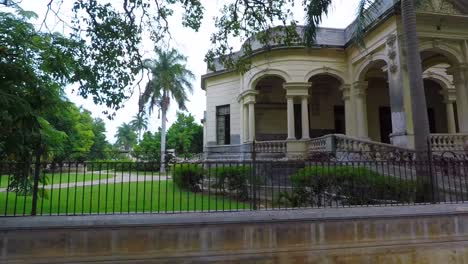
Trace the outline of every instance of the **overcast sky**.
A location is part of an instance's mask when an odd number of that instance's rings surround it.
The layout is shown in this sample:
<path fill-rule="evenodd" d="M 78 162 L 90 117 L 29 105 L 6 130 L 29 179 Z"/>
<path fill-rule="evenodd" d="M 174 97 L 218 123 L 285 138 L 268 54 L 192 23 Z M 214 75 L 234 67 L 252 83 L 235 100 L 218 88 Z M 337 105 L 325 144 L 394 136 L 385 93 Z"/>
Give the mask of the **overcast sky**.
<path fill-rule="evenodd" d="M 213 17 L 217 15 L 225 2 L 229 2 L 229 0 L 202 0 L 205 8 L 204 20 L 198 33 L 180 26 L 181 16 L 180 12 L 176 11 L 174 16 L 170 20 L 170 29 L 173 39 L 171 45 L 183 54 L 188 57 L 187 63 L 187 67 L 195 74 L 196 78 L 193 83 L 194 91 L 187 106 L 190 113 L 196 117 L 198 123 L 203 116 L 203 112 L 206 107 L 205 93 L 200 87 L 200 76 L 206 72 L 206 65 L 203 60 L 205 54 L 210 46 L 209 36 L 216 30 L 213 21 Z M 106 121 L 107 135 L 107 139 L 113 143 L 117 127 L 124 122 L 129 122 L 138 110 L 137 104 L 139 91 L 135 91 L 132 97 L 129 99 L 124 108 L 120 109 L 113 120 L 109 120 L 101 113 L 106 108 L 103 106 L 95 106 L 91 99 L 86 100 L 77 95 L 72 92 L 73 87 L 67 87 L 66 91 L 69 99 L 74 102 L 79 106 L 82 106 L 92 112 L 93 117 L 101 117 Z M 326 27 L 343 28 L 350 24 L 354 18 L 358 0 L 335 0 L 333 10 L 328 17 L 324 19 L 322 26 Z M 41 22 L 46 12 L 46 5 L 50 0 L 23 0 L 21 5 L 24 9 L 36 12 L 39 16 L 37 23 Z M 304 13 L 301 6 L 302 0 L 296 0 L 294 18 L 303 24 L 304 18 Z M 70 19 L 71 15 L 71 4 L 75 1 L 65 0 L 61 10 L 61 17 Z M 149 39 L 145 40 L 142 54 L 146 54 L 147 57 L 151 57 L 154 44 Z M 160 121 L 156 114 L 150 118 L 149 130 L 154 131 L 160 126 Z M 176 104 L 172 103 L 169 111 L 168 118 L 169 125 L 175 121 L 175 115 L 177 108 Z M 65 29 L 53 19 L 51 15 L 48 24 L 52 27 L 58 25 L 52 29 L 61 32 Z M 114 0 L 109 2 L 121 5 L 122 0 Z M 235 47 L 240 47 L 241 43 L 231 43 Z"/>

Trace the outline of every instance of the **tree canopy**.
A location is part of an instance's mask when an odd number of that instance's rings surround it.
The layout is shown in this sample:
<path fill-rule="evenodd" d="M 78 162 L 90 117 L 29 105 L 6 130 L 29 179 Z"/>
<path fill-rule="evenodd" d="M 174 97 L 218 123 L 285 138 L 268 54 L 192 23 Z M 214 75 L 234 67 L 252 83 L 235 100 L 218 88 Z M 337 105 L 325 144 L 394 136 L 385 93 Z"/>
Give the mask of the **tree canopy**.
<path fill-rule="evenodd" d="M 117 132 L 115 136 L 117 139 L 115 144 L 122 150 L 124 151 L 128 151 L 132 150 L 134 145 L 136 145 L 137 141 L 137 135 L 135 131 L 130 124 L 126 123 L 123 123 L 117 128 Z"/>
<path fill-rule="evenodd" d="M 186 155 L 203 152 L 203 127 L 199 124 L 195 122 L 195 118 L 190 114 L 187 115 L 181 112 L 177 112 L 177 119 L 167 131 L 167 149 L 174 149 L 177 155 Z"/>
<path fill-rule="evenodd" d="M 147 35 L 157 46 L 162 47 L 162 42 L 171 38 L 171 28 L 169 20 L 177 10 L 182 12 L 181 25 L 197 32 L 201 25 L 205 9 L 204 5 L 212 3 L 198 0 L 126 0 L 118 2 L 91 0 L 73 0 L 73 16 L 71 20 L 60 16 L 59 11 L 65 0 L 50 0 L 45 3 L 48 9 L 47 15 L 54 15 L 72 30 L 71 40 L 81 44 L 76 50 L 76 56 L 82 66 L 79 77 L 75 80 L 81 84 L 77 92 L 85 97 L 91 96 L 95 102 L 116 109 L 120 108 L 130 92 L 129 86 L 139 81 L 137 73 L 143 64 L 140 46 Z M 246 1 L 234 0 L 225 3 L 214 20 L 216 30 L 211 37 L 211 46 L 205 57 L 205 61 L 212 67 L 217 59 L 228 68 L 244 70 L 250 67 L 249 57 L 252 51 L 251 43 L 255 40 L 266 46 L 270 46 L 272 42 L 282 44 L 292 44 L 301 40 L 296 28 L 297 21 L 294 17 L 293 8 L 299 1 L 305 8 L 310 10 L 313 4 L 324 0 L 250 0 Z M 243 49 L 245 56 L 235 57 L 232 43 L 233 39 L 245 42 Z M 17 6 L 19 0 L 4 0 L 3 5 Z M 77 80 L 87 76 L 83 81 Z M 281 25 L 280 30 L 274 28 Z"/>

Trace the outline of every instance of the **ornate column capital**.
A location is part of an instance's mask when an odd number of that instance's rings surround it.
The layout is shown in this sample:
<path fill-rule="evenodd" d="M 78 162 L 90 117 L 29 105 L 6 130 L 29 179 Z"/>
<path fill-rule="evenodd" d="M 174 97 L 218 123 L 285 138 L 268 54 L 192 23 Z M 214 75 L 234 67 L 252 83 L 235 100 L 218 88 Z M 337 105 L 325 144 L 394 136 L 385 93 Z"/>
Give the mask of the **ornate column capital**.
<path fill-rule="evenodd" d="M 244 104 L 252 103 L 251 102 L 252 100 L 254 104 L 255 102 L 255 98 L 259 93 L 259 91 L 251 89 L 244 91 L 238 95 L 237 100 L 240 104 L 243 100 Z"/>
<path fill-rule="evenodd" d="M 453 76 L 453 83 L 455 84 L 464 82 L 467 76 L 468 68 L 468 64 L 459 64 L 461 65 L 454 66 L 447 68 L 446 73 Z"/>
<path fill-rule="evenodd" d="M 357 81 L 353 83 L 354 88 L 356 96 L 362 97 L 366 96 L 366 94 L 368 86 L 368 82 L 366 81 Z"/>
<path fill-rule="evenodd" d="M 444 97 L 444 103 L 447 104 L 452 103 L 456 101 L 456 89 L 452 88 L 448 88 L 450 89 L 445 89 L 440 91 L 439 93 Z"/>
<path fill-rule="evenodd" d="M 386 44 L 389 46 L 394 46 L 397 40 L 397 36 L 393 33 L 392 33 L 388 35 L 386 39 Z"/>
<path fill-rule="evenodd" d="M 349 100 L 351 95 L 351 85 L 349 84 L 342 84 L 339 89 L 342 93 L 342 100 L 347 101 L 345 100 Z"/>
<path fill-rule="evenodd" d="M 304 96 L 309 94 L 309 89 L 312 85 L 312 82 L 288 82 L 283 84 L 283 87 L 286 91 L 287 96 Z"/>

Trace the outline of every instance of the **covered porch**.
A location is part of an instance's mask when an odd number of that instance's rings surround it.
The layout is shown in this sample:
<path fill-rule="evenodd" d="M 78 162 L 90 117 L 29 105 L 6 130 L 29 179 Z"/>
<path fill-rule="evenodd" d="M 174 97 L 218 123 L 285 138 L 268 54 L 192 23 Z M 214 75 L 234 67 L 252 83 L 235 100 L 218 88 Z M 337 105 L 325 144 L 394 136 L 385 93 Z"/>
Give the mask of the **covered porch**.
<path fill-rule="evenodd" d="M 363 69 L 357 81 L 350 85 L 332 71 L 316 73 L 307 78 L 307 82 L 289 82 L 280 74 L 266 74 L 252 83 L 252 88 L 241 94 L 238 99 L 241 104 L 242 144 L 251 145 L 255 140 L 255 150 L 260 153 L 283 153 L 289 157 L 306 155 L 318 140 L 310 140 L 330 135 L 342 135 L 361 144 L 367 145 L 371 144 L 390 147 L 394 146 L 408 149 L 412 148 L 407 139 L 402 145 L 401 136 L 408 136 L 406 114 L 402 105 L 402 94 L 396 93 L 395 81 L 384 60 L 376 60 Z M 431 144 L 438 150 L 444 149 L 462 148 L 467 144 L 468 136 L 467 126 L 463 124 L 466 114 L 463 109 L 459 110 L 458 104 L 463 105 L 462 91 L 457 91 L 457 79 L 449 74 L 457 74 L 456 69 L 446 62 L 440 60 L 435 64 L 425 63 L 424 84 L 426 91 L 427 110 L 431 135 Z M 428 57 L 435 58 L 433 53 L 422 53 L 423 58 Z M 459 90 L 465 89 L 459 85 Z"/>

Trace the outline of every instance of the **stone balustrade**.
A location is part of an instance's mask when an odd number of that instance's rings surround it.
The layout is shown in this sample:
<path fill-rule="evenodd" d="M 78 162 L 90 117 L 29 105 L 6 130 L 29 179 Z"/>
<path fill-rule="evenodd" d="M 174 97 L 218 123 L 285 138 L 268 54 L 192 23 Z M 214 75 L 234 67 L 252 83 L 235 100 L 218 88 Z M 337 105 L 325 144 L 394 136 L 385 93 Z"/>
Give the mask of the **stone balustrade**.
<path fill-rule="evenodd" d="M 341 152 L 346 152 L 348 151 L 353 152 L 357 151 L 364 152 L 384 152 L 403 151 L 407 151 L 409 149 L 396 146 L 389 144 L 373 141 L 355 138 L 339 134 L 334 134 L 335 140 L 335 150 Z"/>
<path fill-rule="evenodd" d="M 468 151 L 468 134 L 431 134 L 430 137 L 430 142 L 431 150 L 434 151 Z"/>
<path fill-rule="evenodd" d="M 328 146 L 327 148 L 327 142 L 329 142 L 330 138 L 331 135 L 328 135 L 320 137 L 311 139 L 309 142 L 308 148 L 309 152 L 320 152 L 331 151 L 331 146 Z"/>
<path fill-rule="evenodd" d="M 285 153 L 286 151 L 287 146 L 286 145 L 286 141 L 261 141 L 259 142 L 255 142 L 255 151 L 261 153 Z"/>
<path fill-rule="evenodd" d="M 402 151 L 408 151 L 408 149 L 399 147 L 389 144 L 382 143 L 368 140 L 365 140 L 347 136 L 342 134 L 330 134 L 322 137 L 314 138 L 309 141 L 309 146 L 308 148 L 310 152 L 321 152 L 325 151 L 330 152 L 330 151 L 337 152 L 368 152 L 372 151 L 379 152 Z"/>
<path fill-rule="evenodd" d="M 323 152 L 336 153 L 335 158 L 346 159 L 361 159 L 370 160 L 368 159 L 376 160 L 383 159 L 412 158 L 414 153 L 410 149 L 399 147 L 389 144 L 381 143 L 373 141 L 355 138 L 340 134 L 332 134 L 313 139 L 309 141 L 308 152 L 309 150 L 309 155 L 313 155 L 318 152 Z"/>

